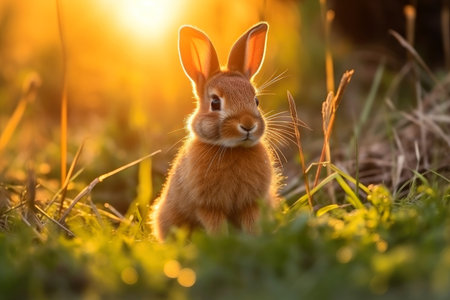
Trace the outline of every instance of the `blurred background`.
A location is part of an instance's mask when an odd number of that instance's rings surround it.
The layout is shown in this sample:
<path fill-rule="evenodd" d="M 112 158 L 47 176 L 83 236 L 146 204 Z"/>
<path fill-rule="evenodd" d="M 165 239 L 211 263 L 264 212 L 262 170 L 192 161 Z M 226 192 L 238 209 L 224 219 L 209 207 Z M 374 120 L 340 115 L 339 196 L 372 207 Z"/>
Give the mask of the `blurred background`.
<path fill-rule="evenodd" d="M 178 28 L 185 23 L 197 26 L 208 34 L 217 50 L 221 64 L 225 63 L 230 47 L 241 34 L 256 22 L 264 20 L 270 24 L 267 52 L 263 67 L 255 79 L 256 86 L 283 72 L 283 78 L 267 89 L 270 94 L 259 97 L 263 110 L 278 112 L 287 110 L 286 90 L 293 92 L 300 116 L 313 130 L 304 132 L 303 140 L 307 161 L 312 162 L 319 155 L 322 142 L 321 105 L 327 95 L 324 56 L 324 33 L 319 0 L 247 0 L 208 1 L 198 0 L 81 0 L 75 1 L 61 0 L 61 19 L 67 57 L 68 109 L 68 165 L 72 160 L 78 147 L 85 142 L 78 168 L 85 169 L 71 189 L 77 192 L 94 178 L 139 157 L 159 149 L 163 151 L 153 159 L 153 183 L 155 196 L 160 188 L 170 162 L 179 147 L 177 143 L 186 133 L 183 129 L 187 117 L 195 106 L 191 86 L 180 65 L 177 50 Z M 27 166 L 32 162 L 38 174 L 52 190 L 59 188 L 59 154 L 60 107 L 63 82 L 64 57 L 58 27 L 56 1 L 1 0 L 0 5 L 0 130 L 4 126 L 19 102 L 26 81 L 32 78 L 40 83 L 35 99 L 26 107 L 25 114 L 11 140 L 0 155 L 0 175 L 3 180 L 20 183 L 25 179 Z M 336 83 L 344 70 L 355 69 L 355 75 L 343 101 L 333 145 L 346 144 L 353 133 L 353 124 L 369 91 L 376 70 L 383 60 L 389 72 L 394 75 L 408 59 L 404 50 L 387 31 L 392 28 L 404 36 L 405 30 L 404 4 L 412 4 L 417 7 L 416 40 L 417 49 L 438 73 L 446 71 L 440 20 L 442 8 L 449 1 L 429 0 L 378 0 L 336 0 L 326 3 L 336 13 L 332 24 L 330 45 L 334 59 L 334 71 Z M 109 179 L 94 189 L 93 200 L 101 202 L 109 202 L 123 212 L 136 195 L 137 170 L 130 169 Z M 287 159 L 282 162 L 285 174 L 297 177 L 299 169 L 294 147 L 281 149 Z M 393 99 L 400 106 L 410 106 L 410 92 L 406 92 Z"/>

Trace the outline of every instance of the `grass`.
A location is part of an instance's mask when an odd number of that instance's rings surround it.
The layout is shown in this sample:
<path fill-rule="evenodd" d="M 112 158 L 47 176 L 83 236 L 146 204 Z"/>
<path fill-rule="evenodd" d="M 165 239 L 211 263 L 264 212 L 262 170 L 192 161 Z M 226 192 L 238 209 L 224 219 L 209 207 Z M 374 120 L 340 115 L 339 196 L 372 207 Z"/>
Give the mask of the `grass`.
<path fill-rule="evenodd" d="M 45 224 L 46 232 L 37 233 L 22 222 L 19 210 L 8 213 L 7 229 L 0 234 L 0 259 L 2 267 L 0 282 L 2 293 L 12 299 L 40 296 L 47 298 L 93 296 L 104 298 L 184 298 L 245 299 L 250 297 L 294 299 L 303 298 L 343 299 L 373 298 L 377 295 L 383 295 L 387 298 L 406 297 L 417 300 L 428 294 L 437 298 L 450 295 L 449 258 L 450 252 L 449 215 L 450 188 L 448 179 L 438 179 L 430 187 L 426 181 L 420 183 L 408 199 L 394 199 L 384 186 L 370 186 L 366 205 L 359 209 L 349 209 L 343 205 L 322 213 L 318 218 L 302 208 L 280 209 L 272 219 L 264 218 L 261 225 L 262 233 L 257 236 L 248 236 L 238 232 L 212 237 L 198 231 L 189 240 L 181 230 L 172 241 L 161 245 L 153 241 L 146 226 L 142 226 L 138 212 L 128 214 L 118 225 L 109 218 L 99 219 L 85 208 L 66 221 L 76 237 L 69 237 L 51 222 Z"/>
<path fill-rule="evenodd" d="M 410 54 L 408 64 L 418 64 L 423 72 L 414 77 L 414 89 L 419 85 L 423 89 L 415 111 L 403 111 L 395 107 L 391 97 L 401 88 L 407 72 L 401 71 L 389 85 L 385 106 L 380 103 L 381 87 L 388 76 L 383 61 L 375 73 L 363 110 L 356 122 L 354 136 L 343 149 L 330 145 L 335 122 L 339 122 L 338 105 L 346 99 L 342 94 L 354 73 L 345 73 L 335 96 L 329 64 L 333 63 L 328 40 L 326 53 L 328 100 L 324 102 L 323 117 L 324 138 L 321 155 L 308 168 L 305 160 L 309 158 L 308 147 L 302 143 L 294 97 L 287 93 L 300 163 L 292 163 L 302 179 L 284 191 L 285 201 L 273 212 L 263 211 L 259 226 L 262 230 L 256 235 L 248 235 L 231 229 L 229 233 L 210 236 L 199 230 L 189 237 L 183 230 L 174 230 L 174 237 L 166 243 L 157 243 L 151 234 L 148 217 L 149 204 L 156 194 L 152 187 L 155 161 L 161 153 L 155 152 L 120 167 L 114 151 L 110 154 L 115 165 L 109 173 L 99 164 L 81 165 L 80 156 L 86 146 L 82 142 L 60 184 L 59 174 L 43 174 L 31 162 L 20 179 L 0 171 L 0 290 L 2 299 L 102 298 L 161 299 L 255 299 L 400 299 L 447 299 L 450 295 L 450 181 L 448 174 L 448 143 L 449 81 L 443 76 L 436 76 L 409 42 L 393 31 L 392 34 Z M 117 176 L 136 177 L 135 198 L 126 211 L 119 211 L 109 202 L 102 204 L 96 202 L 94 191 L 106 179 L 112 180 Z M 36 95 L 37 80 L 31 80 L 22 93 L 21 99 L 2 130 L 0 152 L 17 145 L 11 142 L 30 102 Z M 382 157 L 391 166 L 392 180 L 369 180 L 363 176 L 366 166 L 362 155 L 369 153 L 368 145 L 392 150 Z M 325 159 L 327 150 L 348 153 L 357 147 L 353 169 L 338 159 Z M 373 111 L 383 105 L 385 118 L 373 118 Z M 79 178 L 89 167 L 95 174 L 88 180 Z M 383 138 L 380 146 L 376 142 L 376 136 L 369 127 L 376 128 Z M 434 84 L 429 88 L 422 82 L 427 75 Z M 384 178 L 386 170 L 376 170 L 375 178 Z M 66 118 L 60 133 L 67 137 Z M 329 173 L 321 177 L 319 173 L 323 166 Z M 331 16 L 326 26 L 329 36 Z M 413 146 L 406 142 L 413 135 Z M 66 156 L 65 147 L 58 153 Z M 324 14 L 326 1 L 321 1 Z M 309 181 L 315 175 L 314 185 Z"/>

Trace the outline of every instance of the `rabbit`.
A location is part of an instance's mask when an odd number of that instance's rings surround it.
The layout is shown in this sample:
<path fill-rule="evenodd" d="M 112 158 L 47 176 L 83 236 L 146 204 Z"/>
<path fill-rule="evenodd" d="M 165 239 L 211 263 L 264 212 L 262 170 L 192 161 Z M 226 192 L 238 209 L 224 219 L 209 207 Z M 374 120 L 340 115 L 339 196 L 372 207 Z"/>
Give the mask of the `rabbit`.
<path fill-rule="evenodd" d="M 178 44 L 181 63 L 185 73 L 192 83 L 197 102 L 197 108 L 188 120 L 189 136 L 175 158 L 160 196 L 152 207 L 152 217 L 153 233 L 159 241 L 165 240 L 173 226 L 187 228 L 191 231 L 202 226 L 210 235 L 219 232 L 226 221 L 245 232 L 255 233 L 255 225 L 260 213 L 260 204 L 273 209 L 278 202 L 278 172 L 275 166 L 273 154 L 264 138 L 266 126 L 265 119 L 258 106 L 258 100 L 255 96 L 256 90 L 252 83 L 252 79 L 258 72 L 264 59 L 267 35 L 269 26 L 265 21 L 253 26 L 237 40 L 231 49 L 226 67 L 221 69 L 215 49 L 207 35 L 194 27 L 185 25 L 180 28 Z"/>

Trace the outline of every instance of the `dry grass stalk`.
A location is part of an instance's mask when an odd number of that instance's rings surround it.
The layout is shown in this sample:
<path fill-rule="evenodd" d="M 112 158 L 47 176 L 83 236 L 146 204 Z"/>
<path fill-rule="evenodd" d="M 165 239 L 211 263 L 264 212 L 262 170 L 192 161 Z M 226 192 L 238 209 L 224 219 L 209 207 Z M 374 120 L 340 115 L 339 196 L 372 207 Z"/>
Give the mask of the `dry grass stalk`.
<path fill-rule="evenodd" d="M 35 212 L 35 208 L 36 188 L 36 184 L 37 186 L 36 179 L 36 175 L 33 168 L 29 167 L 27 174 L 26 191 L 26 200 L 27 206 L 29 211 L 34 212 Z"/>
<path fill-rule="evenodd" d="M 321 13 L 324 30 L 325 52 L 325 60 L 326 82 L 327 92 L 332 94 L 335 90 L 334 71 L 333 59 L 331 51 L 331 43 L 330 39 L 331 35 L 331 27 L 336 13 L 332 10 L 327 8 L 326 0 L 320 0 L 321 9 Z M 330 197 L 332 201 L 332 203 L 336 203 L 335 194 L 333 185 L 328 185 L 327 189 Z M 326 159 L 327 161 L 331 161 L 331 153 L 330 148 L 327 142 L 325 151 Z M 331 175 L 331 170 L 329 165 L 327 165 L 327 175 Z"/>
<path fill-rule="evenodd" d="M 67 159 L 67 103 L 66 88 L 66 84 L 64 84 L 62 100 L 61 113 L 61 168 L 61 184 L 63 185 L 66 179 L 67 165 L 66 167 Z"/>
<path fill-rule="evenodd" d="M 39 240 L 41 242 L 45 242 L 46 238 L 33 226 L 32 225 L 22 214 L 21 217 L 21 218 L 24 223 L 30 228 Z"/>
<path fill-rule="evenodd" d="M 4 211 L 9 210 L 11 205 L 10 200 L 5 190 L 1 185 L 0 188 L 0 216 L 3 215 Z M 1 219 L 0 222 L 1 223 Z M 1 228 L 1 224 L 0 225 Z"/>
<path fill-rule="evenodd" d="M 61 197 L 60 204 L 58 212 L 58 216 L 62 215 L 61 214 L 66 195 L 67 189 L 74 170 L 75 166 L 77 163 L 81 153 L 84 146 L 84 142 L 83 142 L 78 149 L 69 169 L 67 176 L 65 176 L 65 180 L 61 191 Z"/>
<path fill-rule="evenodd" d="M 327 96 L 326 100 L 324 101 L 322 105 L 322 109 L 323 131 L 324 137 L 326 137 L 326 133 L 328 128 L 332 112 L 332 109 L 333 91 L 330 91 Z M 329 137 L 325 140 L 324 138 L 325 152 L 325 157 L 326 161 L 331 162 L 331 153 L 329 141 Z M 333 185 L 329 185 L 327 186 L 329 195 L 332 203 L 336 203 L 336 199 Z M 331 169 L 329 164 L 326 165 L 327 171 L 327 175 L 331 175 Z"/>
<path fill-rule="evenodd" d="M 415 34 L 415 30 L 416 12 L 416 8 L 412 5 L 405 5 L 404 8 L 404 14 L 406 18 L 406 37 L 408 42 L 412 45 L 414 44 Z"/>
<path fill-rule="evenodd" d="M 41 83 L 40 77 L 35 73 L 31 73 L 24 81 L 24 83 L 22 91 L 22 95 L 16 108 L 11 116 L 8 120 L 6 125 L 0 136 L 0 152 L 6 147 L 19 123 L 22 118 L 28 103 L 29 103 L 35 100 L 37 90 Z"/>
<path fill-rule="evenodd" d="M 42 231 L 44 227 L 40 220 L 36 214 L 36 188 L 37 184 L 35 171 L 31 163 L 27 171 L 26 190 L 24 196 L 24 201 L 26 204 L 25 216 L 22 216 L 22 220 L 27 221 L 26 223 L 32 225 L 36 227 L 38 231 Z"/>
<path fill-rule="evenodd" d="M 396 161 L 393 161 L 392 170 L 392 183 L 394 194 L 395 195 L 397 194 L 398 188 L 401 181 L 401 176 L 404 168 L 405 160 L 407 153 L 406 153 L 401 141 L 395 128 L 392 131 L 393 136 L 399 152 Z"/>
<path fill-rule="evenodd" d="M 35 209 L 40 213 L 51 221 L 58 226 L 68 233 L 70 236 L 75 237 L 75 234 L 69 229 L 62 224 L 58 222 L 58 221 L 54 219 L 50 216 L 43 210 L 39 207 L 40 206 L 35 205 Z"/>
<path fill-rule="evenodd" d="M 124 221 L 125 219 L 125 217 L 111 205 L 108 203 L 104 203 L 104 207 L 112 212 L 120 221 Z"/>
<path fill-rule="evenodd" d="M 27 203 L 24 201 L 21 202 L 15 206 L 8 209 L 2 212 L 0 212 L 0 217 L 3 216 L 7 215 L 13 211 L 18 209 L 26 205 Z"/>
<path fill-rule="evenodd" d="M 64 224 L 65 220 L 73 208 L 77 203 L 80 200 L 85 196 L 88 195 L 97 184 L 114 175 L 120 172 L 141 162 L 146 159 L 151 157 L 161 152 L 161 150 L 158 150 L 141 158 L 134 161 L 116 169 L 110 172 L 104 174 L 96 178 L 87 186 L 75 197 L 70 205 L 64 213 L 62 217 L 60 218 L 59 223 Z"/>
<path fill-rule="evenodd" d="M 334 73 L 333 58 L 332 58 L 330 42 L 330 36 L 331 26 L 332 22 L 334 19 L 335 14 L 333 10 L 327 10 L 326 14 L 325 23 L 325 52 L 326 74 L 326 78 L 327 88 L 328 92 L 333 91 L 335 90 Z"/>
<path fill-rule="evenodd" d="M 331 52 L 330 41 L 331 24 L 334 19 L 335 15 L 334 11 L 330 9 L 327 9 L 327 0 L 320 0 L 321 16 L 324 29 L 325 53 L 325 58 L 326 84 L 328 93 L 335 90 L 333 61 Z"/>
<path fill-rule="evenodd" d="M 309 181 L 307 176 L 304 155 L 301 142 L 301 137 L 299 127 L 300 125 L 297 113 L 296 108 L 295 102 L 290 92 L 287 90 L 287 94 L 290 112 L 294 127 L 294 131 L 296 139 L 296 144 L 298 148 L 300 159 L 302 169 L 302 173 L 305 186 L 306 192 L 308 196 L 308 200 L 309 206 L 311 211 L 313 211 L 313 201 L 312 196 L 310 192 Z"/>
<path fill-rule="evenodd" d="M 450 149 L 450 138 L 446 132 L 427 115 L 423 114 L 424 115 L 419 115 L 420 113 L 421 112 L 417 111 L 412 115 L 405 112 L 400 112 L 403 117 L 412 123 L 416 124 L 419 127 L 427 130 L 431 132 L 436 136 L 441 138 L 447 145 Z"/>
<path fill-rule="evenodd" d="M 407 53 L 409 62 L 412 66 L 412 74 L 414 85 L 414 92 L 417 104 L 417 108 L 419 112 L 419 123 L 423 123 L 421 116 L 423 116 L 422 90 L 419 78 L 417 67 L 414 62 L 414 59 L 411 53 Z M 409 44 L 412 46 L 414 45 L 415 28 L 416 16 L 416 10 L 415 6 L 411 5 L 406 5 L 404 8 L 404 12 L 406 20 L 406 38 Z M 426 148 L 426 134 L 424 126 L 420 125 L 420 149 L 424 156 L 425 166 L 428 167 L 428 160 Z"/>
<path fill-rule="evenodd" d="M 326 134 L 329 124 L 331 118 L 332 110 L 332 101 L 334 97 L 334 93 L 333 91 L 329 91 L 326 99 L 322 104 L 322 118 L 323 122 L 322 123 L 322 127 L 324 135 L 326 135 Z"/>
<path fill-rule="evenodd" d="M 45 208 L 43 209 L 47 212 L 48 211 L 50 207 L 52 207 L 55 202 L 59 199 L 60 199 L 60 196 L 64 187 L 65 186 L 60 187 L 58 191 L 56 191 L 56 192 L 47 186 L 46 185 L 45 181 L 41 181 L 40 184 L 43 187 L 48 190 L 48 191 L 53 193 L 53 195 L 50 201 L 47 203 Z M 82 168 L 76 172 L 69 180 L 69 181 L 73 181 L 82 173 L 84 169 Z"/>
<path fill-rule="evenodd" d="M 448 0 L 444 0 L 442 9 L 441 14 L 441 19 L 442 37 L 444 50 L 445 60 L 446 67 L 447 71 L 450 71 L 450 1 Z"/>
<path fill-rule="evenodd" d="M 417 52 L 410 43 L 403 38 L 399 33 L 393 30 L 389 30 L 389 33 L 396 38 L 400 45 L 406 49 L 412 56 L 421 67 L 426 71 L 429 76 L 434 82 L 436 86 L 445 91 L 444 87 L 442 85 L 434 74 L 428 66 L 423 60 Z"/>
<path fill-rule="evenodd" d="M 98 212 L 100 215 L 109 219 L 114 222 L 127 222 L 127 219 L 121 219 L 114 214 L 102 209 L 97 208 Z M 91 209 L 92 211 L 92 205 L 89 203 L 86 204 L 81 202 L 77 202 L 77 207 L 74 207 L 73 211 L 77 211 L 80 215 L 85 215 L 86 213 L 85 209 Z M 93 215 L 87 214 L 91 216 Z"/>
<path fill-rule="evenodd" d="M 61 131 L 60 135 L 61 159 L 61 185 L 65 183 L 67 169 L 66 165 L 67 161 L 67 101 L 68 103 L 67 96 L 67 52 L 65 40 L 64 35 L 64 27 L 62 14 L 62 10 L 60 0 L 56 0 L 57 15 L 58 23 L 59 36 L 62 49 L 63 61 L 63 83 L 61 99 Z"/>
<path fill-rule="evenodd" d="M 326 124 L 326 130 L 321 154 L 313 186 L 317 186 L 318 181 L 320 174 L 321 169 L 321 165 L 324 161 L 326 153 L 326 148 L 329 147 L 329 139 L 331 135 L 334 123 L 336 116 L 336 112 L 339 105 L 342 100 L 342 96 L 354 73 L 354 70 L 349 70 L 342 75 L 340 83 L 338 89 L 331 102 L 327 99 L 331 98 L 332 93 L 329 93 L 325 104 L 327 111 L 325 115 L 323 115 L 323 119 Z"/>

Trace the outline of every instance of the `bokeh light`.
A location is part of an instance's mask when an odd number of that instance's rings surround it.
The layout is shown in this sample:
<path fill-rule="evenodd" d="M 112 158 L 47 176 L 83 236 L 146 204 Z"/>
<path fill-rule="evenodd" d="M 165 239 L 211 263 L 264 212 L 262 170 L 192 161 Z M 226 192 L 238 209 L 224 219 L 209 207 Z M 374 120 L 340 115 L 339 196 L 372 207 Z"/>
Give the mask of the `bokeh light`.
<path fill-rule="evenodd" d="M 186 287 L 190 287 L 194 285 L 196 280 L 196 274 L 192 269 L 188 268 L 185 268 L 181 270 L 177 279 L 178 282 L 181 286 Z"/>
<path fill-rule="evenodd" d="M 133 285 L 134 284 L 138 281 L 138 274 L 134 267 L 128 267 L 124 269 L 123 269 L 121 273 L 121 278 L 123 282 L 129 285 Z"/>
<path fill-rule="evenodd" d="M 170 278 L 177 278 L 179 275 L 181 268 L 181 267 L 178 261 L 174 260 L 170 260 L 166 262 L 163 269 L 165 275 Z"/>

